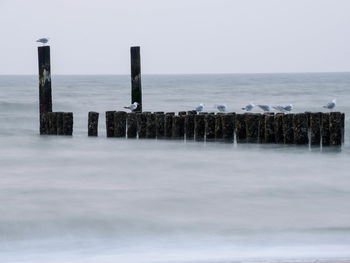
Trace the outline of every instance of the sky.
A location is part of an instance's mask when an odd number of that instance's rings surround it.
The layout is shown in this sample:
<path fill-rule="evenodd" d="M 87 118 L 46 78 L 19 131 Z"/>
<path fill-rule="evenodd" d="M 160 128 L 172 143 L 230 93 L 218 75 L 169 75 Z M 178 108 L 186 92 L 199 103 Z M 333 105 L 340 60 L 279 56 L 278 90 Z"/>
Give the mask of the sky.
<path fill-rule="evenodd" d="M 50 37 L 52 74 L 130 74 L 130 46 L 141 45 L 142 74 L 256 73 L 285 72 L 350 72 L 350 0 L 131 0 L 0 0 L 0 74 L 37 74 L 37 44 L 35 40 L 41 37 Z"/>

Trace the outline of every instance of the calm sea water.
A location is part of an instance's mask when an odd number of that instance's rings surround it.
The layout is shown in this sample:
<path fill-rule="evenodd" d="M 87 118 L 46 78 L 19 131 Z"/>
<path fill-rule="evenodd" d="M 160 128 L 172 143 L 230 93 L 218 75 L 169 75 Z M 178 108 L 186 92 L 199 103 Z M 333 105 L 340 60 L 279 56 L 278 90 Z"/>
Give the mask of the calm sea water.
<path fill-rule="evenodd" d="M 63 262 L 67 263 L 154 262 L 216 262 L 333 259 L 350 258 L 350 134 L 346 132 L 343 148 L 316 148 L 276 145 L 208 143 L 172 141 L 109 139 L 105 138 L 104 111 L 117 110 L 130 103 L 130 80 L 128 76 L 53 76 L 53 111 L 74 111 L 74 137 L 38 136 L 38 81 L 36 76 L 0 76 L 0 262 Z M 144 111 L 172 111 L 189 110 L 202 101 L 210 112 L 215 103 L 226 103 L 231 111 L 239 112 L 239 108 L 250 102 L 273 104 L 294 104 L 296 112 L 323 110 L 322 105 L 334 98 L 338 101 L 338 110 L 346 113 L 346 129 L 349 125 L 350 107 L 350 73 L 326 74 L 272 74 L 143 76 Z M 101 114 L 98 138 L 87 138 L 87 111 L 97 111 Z"/>

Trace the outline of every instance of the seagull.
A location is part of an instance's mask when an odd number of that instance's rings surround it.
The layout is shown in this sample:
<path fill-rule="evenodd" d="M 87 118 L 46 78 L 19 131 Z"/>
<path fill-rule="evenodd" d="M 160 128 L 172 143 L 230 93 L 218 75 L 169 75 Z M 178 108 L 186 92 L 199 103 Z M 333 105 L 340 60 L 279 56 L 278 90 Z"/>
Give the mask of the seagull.
<path fill-rule="evenodd" d="M 205 104 L 201 103 L 195 108 L 195 111 L 199 112 L 203 111 L 204 107 L 204 105 Z"/>
<path fill-rule="evenodd" d="M 286 111 L 284 109 L 284 106 L 278 105 L 277 106 L 273 106 L 274 109 L 278 111 L 282 112 Z"/>
<path fill-rule="evenodd" d="M 218 109 L 219 112 L 225 112 L 227 107 L 226 106 L 225 104 L 219 104 L 214 106 Z"/>
<path fill-rule="evenodd" d="M 280 106 L 282 105 L 273 106 L 273 108 L 277 110 L 277 111 L 284 112 L 290 112 L 294 108 L 292 104 L 287 104 L 289 105 Z"/>
<path fill-rule="evenodd" d="M 263 110 L 265 112 L 269 112 L 271 109 L 269 105 L 256 105 Z"/>
<path fill-rule="evenodd" d="M 139 104 L 138 102 L 134 102 L 134 103 L 126 107 L 123 108 L 128 109 L 130 109 L 132 111 L 136 110 Z"/>
<path fill-rule="evenodd" d="M 326 103 L 328 104 L 322 107 L 325 108 L 326 108 L 331 110 L 335 108 L 336 106 L 336 99 L 333 99 L 332 102 Z"/>
<path fill-rule="evenodd" d="M 47 42 L 48 44 L 49 39 L 50 38 L 41 38 L 36 41 L 37 42 L 42 43 L 44 46 Z"/>
<path fill-rule="evenodd" d="M 241 109 L 246 111 L 250 111 L 256 106 L 252 103 L 249 104 L 242 108 Z"/>

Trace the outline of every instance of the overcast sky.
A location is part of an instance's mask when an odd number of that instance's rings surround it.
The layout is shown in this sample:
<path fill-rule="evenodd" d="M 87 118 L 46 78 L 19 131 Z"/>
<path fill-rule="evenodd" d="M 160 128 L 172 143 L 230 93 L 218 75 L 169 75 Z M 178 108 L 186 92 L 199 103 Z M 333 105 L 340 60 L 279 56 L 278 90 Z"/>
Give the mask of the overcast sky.
<path fill-rule="evenodd" d="M 311 72 L 350 71 L 350 0 L 124 0 L 0 0 L 0 74 L 37 74 L 37 52 L 35 40 L 40 37 L 46 36 L 50 37 L 52 68 L 52 74 L 126 74 L 130 73 L 129 47 L 133 45 L 141 45 L 142 73 L 233 73 L 278 72 Z"/>

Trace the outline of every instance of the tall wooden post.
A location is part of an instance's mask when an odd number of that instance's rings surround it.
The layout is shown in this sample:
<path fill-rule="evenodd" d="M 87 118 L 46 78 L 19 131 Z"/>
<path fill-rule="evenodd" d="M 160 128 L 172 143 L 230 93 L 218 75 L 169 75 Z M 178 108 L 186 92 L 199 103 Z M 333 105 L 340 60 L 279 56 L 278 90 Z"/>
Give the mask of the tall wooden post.
<path fill-rule="evenodd" d="M 40 46 L 38 48 L 39 82 L 39 100 L 40 122 L 40 134 L 48 134 L 47 127 L 49 126 L 44 122 L 48 119 L 43 117 L 43 113 L 52 112 L 52 101 L 51 78 L 50 55 L 50 46 Z"/>
<path fill-rule="evenodd" d="M 99 113 L 97 112 L 89 112 L 88 115 L 88 136 L 98 136 L 98 125 Z"/>
<path fill-rule="evenodd" d="M 142 112 L 142 97 L 141 76 L 141 69 L 140 50 L 140 46 L 130 47 L 131 61 L 131 103 L 138 102 L 139 104 L 136 110 L 134 111 Z"/>

